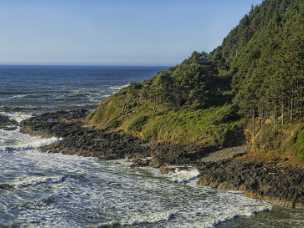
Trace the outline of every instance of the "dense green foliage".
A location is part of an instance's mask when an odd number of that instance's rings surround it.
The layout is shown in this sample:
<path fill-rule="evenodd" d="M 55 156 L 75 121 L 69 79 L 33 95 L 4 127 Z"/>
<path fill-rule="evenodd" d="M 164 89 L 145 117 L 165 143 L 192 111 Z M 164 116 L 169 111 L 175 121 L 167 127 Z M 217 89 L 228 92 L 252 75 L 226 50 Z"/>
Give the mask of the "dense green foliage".
<path fill-rule="evenodd" d="M 303 98 L 304 92 L 304 0 L 267 0 L 257 7 L 252 9 L 249 15 L 246 15 L 241 21 L 239 26 L 232 31 L 224 41 L 222 46 L 216 49 L 212 54 L 213 59 L 219 63 L 221 67 L 225 69 L 228 74 L 233 75 L 233 82 L 232 86 L 235 97 L 234 101 L 241 109 L 243 115 L 258 115 L 262 117 L 272 117 L 277 120 L 279 117 L 282 122 L 285 120 L 302 119 L 303 115 L 304 102 Z"/>
<path fill-rule="evenodd" d="M 217 67 L 213 62 L 208 60 L 207 54 L 194 52 L 191 57 L 180 64 L 166 71 L 161 72 L 152 79 L 138 85 L 132 85 L 138 88 L 138 96 L 140 96 L 142 100 L 149 100 L 157 105 L 166 103 L 173 108 L 190 107 L 199 108 L 208 107 L 224 103 L 227 97 L 225 97 L 223 92 L 227 90 L 228 80 L 224 78 L 218 77 L 218 72 Z"/>
<path fill-rule="evenodd" d="M 181 144 L 185 144 L 190 143 L 203 145 L 222 146 L 228 143 L 226 139 L 233 135 L 234 130 L 240 129 L 240 121 L 234 107 L 230 103 L 229 89 L 230 79 L 218 76 L 217 66 L 211 61 L 209 61 L 207 54 L 194 52 L 189 58 L 182 63 L 168 70 L 159 73 L 153 78 L 142 83 L 135 83 L 117 93 L 104 101 L 88 119 L 89 123 L 105 129 L 112 129 L 122 130 L 145 140 L 153 140 L 159 142 Z"/>
<path fill-rule="evenodd" d="M 239 25 L 230 32 L 221 45 L 209 54 L 195 52 L 187 59 L 179 65 L 159 73 L 151 79 L 138 84 L 133 84 L 103 102 L 88 119 L 89 123 L 105 129 L 119 129 L 134 134 L 143 138 L 174 143 L 191 143 L 224 145 L 225 137 L 240 128 L 241 121 L 248 119 L 271 120 L 271 126 L 275 129 L 268 129 L 270 138 L 277 138 L 278 126 L 301 121 L 304 117 L 304 0 L 266 0 L 260 5 L 252 8 L 249 14 L 242 18 Z M 298 149 L 301 140 L 299 136 Z M 257 133 L 253 128 L 253 134 Z"/>

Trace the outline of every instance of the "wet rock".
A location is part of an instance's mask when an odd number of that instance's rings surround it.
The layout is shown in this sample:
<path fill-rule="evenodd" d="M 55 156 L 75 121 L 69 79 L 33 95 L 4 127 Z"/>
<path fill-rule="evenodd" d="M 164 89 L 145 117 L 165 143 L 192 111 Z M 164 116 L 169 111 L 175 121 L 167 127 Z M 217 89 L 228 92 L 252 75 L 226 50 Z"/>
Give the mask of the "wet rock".
<path fill-rule="evenodd" d="M 169 166 L 170 165 L 164 164 L 166 165 L 162 165 L 160 168 L 161 175 L 162 174 L 167 174 L 171 172 L 174 172 L 175 170 L 176 169 Z"/>
<path fill-rule="evenodd" d="M 0 184 L 0 190 L 8 190 L 9 191 L 14 190 L 14 186 L 13 186 L 9 184 Z"/>
<path fill-rule="evenodd" d="M 158 168 L 163 165 L 165 164 L 169 164 L 180 165 L 196 163 L 197 161 L 212 151 L 216 150 L 216 147 L 210 146 L 207 147 L 199 145 L 190 144 L 188 145 L 172 144 L 154 143 L 156 144 L 152 144 L 150 148 L 153 159 L 151 166 Z"/>
<path fill-rule="evenodd" d="M 231 160 L 211 162 L 204 162 L 199 165 L 200 176 L 199 183 L 201 185 L 205 185 L 227 190 L 241 190 L 256 196 L 256 197 L 268 200 L 270 199 L 272 202 L 279 201 L 281 205 L 288 205 L 294 207 L 304 207 L 304 169 L 280 167 L 275 164 L 255 161 L 245 161 L 234 159 Z"/>
<path fill-rule="evenodd" d="M 132 136 L 126 135 L 121 132 L 109 132 L 98 129 L 90 128 L 83 126 L 83 118 L 89 113 L 85 110 L 75 110 L 73 111 L 63 111 L 52 113 L 48 113 L 26 120 L 21 123 L 22 128 L 21 131 L 33 135 L 37 135 L 49 137 L 54 136 L 62 139 L 62 140 L 54 144 L 40 148 L 44 151 L 52 153 L 59 153 L 84 156 L 89 157 L 95 157 L 108 160 L 115 159 L 121 159 L 131 154 L 145 154 L 147 150 L 141 140 Z"/>
<path fill-rule="evenodd" d="M 16 121 L 12 120 L 8 117 L 3 115 L 0 115 L 0 129 L 9 130 L 15 130 L 17 127 L 18 123 Z"/>
<path fill-rule="evenodd" d="M 145 167 L 149 166 L 151 160 L 150 158 L 144 159 L 146 158 L 137 158 L 139 159 L 135 159 L 131 160 L 132 163 L 131 168 L 140 167 Z"/>

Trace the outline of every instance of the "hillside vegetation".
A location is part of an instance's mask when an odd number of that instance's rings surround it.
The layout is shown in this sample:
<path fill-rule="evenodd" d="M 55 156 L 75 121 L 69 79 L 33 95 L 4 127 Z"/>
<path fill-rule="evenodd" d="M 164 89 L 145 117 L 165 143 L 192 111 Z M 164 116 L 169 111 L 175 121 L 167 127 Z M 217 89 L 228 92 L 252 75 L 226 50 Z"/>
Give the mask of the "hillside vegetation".
<path fill-rule="evenodd" d="M 208 60 L 206 54 L 193 53 L 192 56 L 181 64 L 171 69 L 161 72 L 152 79 L 139 84 L 133 84 L 107 99 L 100 104 L 95 112 L 89 116 L 89 123 L 104 129 L 114 129 L 121 130 L 146 140 L 151 140 L 163 143 L 184 144 L 191 143 L 205 145 L 224 145 L 230 143 L 225 139 L 240 127 L 240 120 L 233 106 L 229 103 L 230 97 L 224 94 L 229 92 L 227 85 L 229 84 L 226 78 L 218 77 L 216 66 Z"/>
<path fill-rule="evenodd" d="M 286 153 L 295 155 L 300 159 L 304 159 L 304 128 L 302 124 L 304 113 L 304 0 L 266 0 L 260 5 L 252 8 L 249 14 L 242 18 L 239 25 L 232 30 L 224 40 L 223 44 L 210 53 L 202 53 L 194 52 L 190 57 L 180 64 L 165 71 L 160 72 L 151 79 L 137 84 L 133 84 L 101 102 L 96 111 L 90 114 L 87 119 L 89 124 L 102 129 L 123 131 L 149 141 L 172 144 L 191 144 L 220 147 L 232 146 L 244 143 L 245 136 L 256 152 L 265 153 L 272 151 L 285 155 Z M 282 137 L 290 139 L 281 141 Z"/>

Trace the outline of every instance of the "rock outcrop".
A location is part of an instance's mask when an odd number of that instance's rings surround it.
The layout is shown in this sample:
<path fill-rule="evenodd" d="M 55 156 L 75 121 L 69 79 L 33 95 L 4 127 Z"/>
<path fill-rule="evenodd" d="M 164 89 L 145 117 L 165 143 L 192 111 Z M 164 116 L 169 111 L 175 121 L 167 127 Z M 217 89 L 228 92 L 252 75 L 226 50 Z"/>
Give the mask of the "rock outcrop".
<path fill-rule="evenodd" d="M 12 120 L 7 116 L 4 115 L 0 115 L 0 129 L 11 130 L 13 130 L 17 128 L 18 123 L 16 121 Z"/>
<path fill-rule="evenodd" d="M 91 157 L 96 157 L 102 159 L 119 159 L 124 158 L 130 154 L 138 153 L 143 154 L 147 151 L 145 147 L 140 140 L 134 137 L 126 135 L 120 132 L 107 132 L 102 130 L 84 127 L 82 123 L 82 118 L 86 116 L 87 112 L 86 110 L 77 110 L 73 111 L 63 111 L 52 113 L 48 113 L 26 120 L 21 123 L 23 133 L 28 133 L 32 135 L 38 135 L 47 137 L 52 136 L 60 138 L 61 140 L 54 144 L 42 148 L 42 150 L 54 153 L 70 154 Z"/>
<path fill-rule="evenodd" d="M 237 190 L 242 191 L 251 196 L 270 201 L 275 204 L 288 207 L 304 208 L 304 169 L 285 167 L 281 167 L 277 164 L 273 162 L 246 161 L 237 159 L 231 159 L 233 160 L 228 160 L 213 162 L 205 162 L 200 164 L 199 169 L 201 175 L 200 176 L 198 184 L 204 186 L 209 186 L 224 190 Z"/>

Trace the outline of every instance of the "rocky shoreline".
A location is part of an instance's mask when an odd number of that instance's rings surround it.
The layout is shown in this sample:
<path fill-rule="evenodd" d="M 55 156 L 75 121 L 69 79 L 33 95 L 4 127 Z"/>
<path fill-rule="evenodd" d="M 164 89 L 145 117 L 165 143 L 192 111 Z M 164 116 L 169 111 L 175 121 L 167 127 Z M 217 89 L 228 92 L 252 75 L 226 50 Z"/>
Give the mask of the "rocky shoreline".
<path fill-rule="evenodd" d="M 131 154 L 138 153 L 143 154 L 147 150 L 140 140 L 131 136 L 127 136 L 120 132 L 112 132 L 110 133 L 102 130 L 90 128 L 83 126 L 82 119 L 87 115 L 88 111 L 81 109 L 82 110 L 67 111 L 63 111 L 52 113 L 46 113 L 42 115 L 31 118 L 22 122 L 21 125 L 21 131 L 24 133 L 46 137 L 54 136 L 60 138 L 60 139 L 57 143 L 41 148 L 44 151 L 52 153 L 57 153 L 70 154 L 88 157 L 95 157 L 108 160 L 113 159 L 121 159 Z"/>
<path fill-rule="evenodd" d="M 215 151 L 218 148 L 205 148 L 192 145 L 170 145 L 156 144 L 149 142 L 145 142 L 138 138 L 119 132 L 113 132 L 92 128 L 84 125 L 83 120 L 88 114 L 88 110 L 74 110 L 72 111 L 63 111 L 52 113 L 48 113 L 25 120 L 21 124 L 21 131 L 33 135 L 38 135 L 46 137 L 55 136 L 62 139 L 54 144 L 41 149 L 51 153 L 57 153 L 70 154 L 109 160 L 127 158 L 133 163 L 131 167 L 136 167 L 151 166 L 160 169 L 162 173 L 173 172 L 177 169 L 170 169 L 176 165 L 182 167 L 195 166 L 200 172 L 198 184 L 204 186 L 209 186 L 223 190 L 235 190 L 244 192 L 249 196 L 265 200 L 284 207 L 304 208 L 304 169 L 288 167 L 282 167 L 275 162 L 251 161 L 239 159 L 246 153 L 246 147 L 238 147 Z"/>
<path fill-rule="evenodd" d="M 274 162 L 246 161 L 236 159 L 222 161 L 202 163 L 199 167 L 200 175 L 198 184 L 202 186 L 210 186 L 222 190 L 235 190 L 244 192 L 248 196 L 272 202 L 274 204 L 285 207 L 298 208 L 304 208 L 304 169 L 281 167 Z"/>

